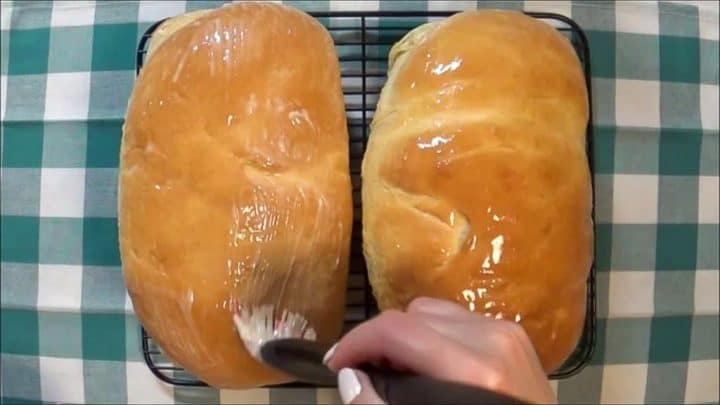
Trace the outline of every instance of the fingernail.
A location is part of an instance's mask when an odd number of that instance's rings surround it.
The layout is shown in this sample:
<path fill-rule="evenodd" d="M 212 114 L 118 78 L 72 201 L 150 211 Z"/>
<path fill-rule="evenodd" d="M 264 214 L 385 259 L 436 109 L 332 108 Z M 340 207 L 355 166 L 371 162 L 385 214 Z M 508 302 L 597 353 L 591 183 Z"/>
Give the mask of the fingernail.
<path fill-rule="evenodd" d="M 342 368 L 338 375 L 338 387 L 341 398 L 344 404 L 347 404 L 353 401 L 360 393 L 362 388 L 357 376 L 353 370 L 349 368 Z"/>
<path fill-rule="evenodd" d="M 336 343 L 327 351 L 323 358 L 323 364 L 327 364 L 332 357 L 334 353 L 337 346 L 337 343 Z"/>

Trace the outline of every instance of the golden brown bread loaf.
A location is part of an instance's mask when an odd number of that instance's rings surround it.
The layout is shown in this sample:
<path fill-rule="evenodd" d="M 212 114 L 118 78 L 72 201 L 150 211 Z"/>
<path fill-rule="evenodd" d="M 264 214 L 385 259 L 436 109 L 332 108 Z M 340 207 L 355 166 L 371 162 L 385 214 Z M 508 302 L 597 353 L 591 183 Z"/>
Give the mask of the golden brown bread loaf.
<path fill-rule="evenodd" d="M 586 281 L 592 260 L 591 182 L 585 150 L 585 131 L 588 118 L 588 102 L 582 69 L 569 42 L 548 25 L 517 12 L 477 11 L 459 13 L 445 20 L 417 28 L 391 50 L 389 76 L 381 94 L 363 164 L 363 225 L 364 249 L 374 293 L 382 309 L 405 307 L 416 296 L 429 296 L 454 300 L 483 315 L 519 322 L 526 329 L 547 372 L 556 369 L 572 352 L 581 334 L 585 313 Z"/>
<path fill-rule="evenodd" d="M 219 387 L 241 388 L 283 382 L 287 379 L 250 358 L 233 326 L 232 313 L 242 306 L 270 304 L 306 315 L 321 341 L 334 341 L 341 331 L 349 254 L 352 209 L 346 122 L 338 62 L 330 35 L 318 22 L 300 11 L 272 4 L 240 4 L 216 9 L 167 31 L 171 32 L 148 58 L 135 85 L 128 108 L 121 151 L 119 213 L 120 245 L 125 279 L 135 311 L 145 328 L 173 360 L 207 383 Z"/>

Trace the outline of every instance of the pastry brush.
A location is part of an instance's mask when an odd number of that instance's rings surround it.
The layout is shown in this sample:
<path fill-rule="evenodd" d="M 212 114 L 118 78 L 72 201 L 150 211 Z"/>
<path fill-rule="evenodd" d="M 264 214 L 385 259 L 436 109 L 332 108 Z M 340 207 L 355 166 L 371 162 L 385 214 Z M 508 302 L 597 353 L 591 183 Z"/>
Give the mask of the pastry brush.
<path fill-rule="evenodd" d="M 306 319 L 299 313 L 284 311 L 276 319 L 274 307 L 267 305 L 253 311 L 243 310 L 233 316 L 233 320 L 246 349 L 259 361 L 294 377 L 303 382 L 323 386 L 335 386 L 337 382 L 337 374 L 324 365 L 323 358 L 330 346 L 316 341 L 317 337 L 315 331 Z M 400 372 L 371 365 L 364 365 L 357 368 L 367 374 L 376 392 L 387 404 L 416 404 L 420 403 L 437 404 L 515 404 L 523 402 L 515 398 L 479 387 L 435 379 L 430 377 Z"/>

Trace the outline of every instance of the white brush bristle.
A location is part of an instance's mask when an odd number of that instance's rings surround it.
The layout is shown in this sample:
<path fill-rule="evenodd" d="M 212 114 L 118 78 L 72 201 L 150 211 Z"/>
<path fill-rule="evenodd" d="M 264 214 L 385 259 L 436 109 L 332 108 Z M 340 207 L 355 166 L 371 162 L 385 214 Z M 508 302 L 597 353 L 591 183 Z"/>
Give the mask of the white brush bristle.
<path fill-rule="evenodd" d="M 252 308 L 242 308 L 239 312 L 234 314 L 233 319 L 235 326 L 239 333 L 242 340 L 250 354 L 259 359 L 259 351 L 261 346 L 266 342 L 270 340 L 285 338 L 300 338 L 310 340 L 316 340 L 317 336 L 315 330 L 309 325 L 307 320 L 299 313 L 283 310 L 279 318 L 275 319 L 275 307 L 272 305 L 264 305 Z"/>

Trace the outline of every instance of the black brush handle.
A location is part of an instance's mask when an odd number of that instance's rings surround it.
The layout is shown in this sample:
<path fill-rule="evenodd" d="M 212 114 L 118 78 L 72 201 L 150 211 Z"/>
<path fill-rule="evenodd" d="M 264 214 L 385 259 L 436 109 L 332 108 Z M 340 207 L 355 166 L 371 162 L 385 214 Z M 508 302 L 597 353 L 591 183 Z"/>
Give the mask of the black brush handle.
<path fill-rule="evenodd" d="M 375 390 L 386 403 L 393 405 L 418 404 L 451 404 L 455 405 L 476 404 L 519 404 L 524 402 L 510 396 L 474 386 L 445 381 L 418 375 L 402 373 L 389 369 L 380 368 L 370 365 L 360 365 L 359 369 L 368 375 Z M 299 339 L 280 339 L 267 342 L 260 349 L 261 358 L 267 364 L 298 378 L 302 381 L 323 386 L 336 386 L 337 376 L 334 371 L 328 369 L 322 362 L 323 357 L 329 347 L 320 343 Z"/>
<path fill-rule="evenodd" d="M 452 404 L 456 405 L 497 404 L 520 404 L 525 402 L 507 395 L 475 386 L 439 380 L 425 376 L 396 373 L 392 371 L 369 368 L 362 368 L 364 372 L 368 374 L 375 390 L 386 403 L 394 405 L 417 404 Z"/>

